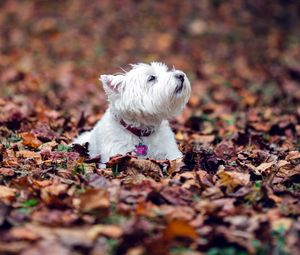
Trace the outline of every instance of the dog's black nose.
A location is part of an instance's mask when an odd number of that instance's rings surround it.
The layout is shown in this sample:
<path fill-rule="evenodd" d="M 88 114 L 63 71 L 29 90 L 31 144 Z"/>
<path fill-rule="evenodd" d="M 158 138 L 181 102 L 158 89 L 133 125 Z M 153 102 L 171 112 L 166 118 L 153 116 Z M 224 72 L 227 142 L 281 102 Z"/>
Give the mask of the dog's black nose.
<path fill-rule="evenodd" d="M 175 77 L 182 82 L 184 82 L 184 75 L 182 74 L 176 74 Z"/>

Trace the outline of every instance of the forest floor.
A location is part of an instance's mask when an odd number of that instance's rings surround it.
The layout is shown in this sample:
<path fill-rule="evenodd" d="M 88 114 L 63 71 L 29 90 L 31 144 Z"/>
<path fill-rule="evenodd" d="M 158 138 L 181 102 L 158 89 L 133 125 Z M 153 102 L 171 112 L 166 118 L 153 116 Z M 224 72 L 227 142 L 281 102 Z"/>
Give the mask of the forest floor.
<path fill-rule="evenodd" d="M 0 1 L 0 254 L 126 254 L 130 255 L 195 254 L 223 255 L 244 254 L 299 254 L 300 246 L 300 103 L 300 49 L 299 16 L 300 4 L 295 1 L 226 1 L 102 1 L 62 1 L 58 4 L 53 1 Z M 169 161 L 142 160 L 130 155 L 112 157 L 106 169 L 100 168 L 95 159 L 88 159 L 86 147 L 67 145 L 82 131 L 91 129 L 107 108 L 105 96 L 98 79 L 100 74 L 120 71 L 119 66 L 128 70 L 127 64 L 160 60 L 185 71 L 191 79 L 193 93 L 182 115 L 170 121 L 180 148 L 184 154 L 183 160 Z"/>

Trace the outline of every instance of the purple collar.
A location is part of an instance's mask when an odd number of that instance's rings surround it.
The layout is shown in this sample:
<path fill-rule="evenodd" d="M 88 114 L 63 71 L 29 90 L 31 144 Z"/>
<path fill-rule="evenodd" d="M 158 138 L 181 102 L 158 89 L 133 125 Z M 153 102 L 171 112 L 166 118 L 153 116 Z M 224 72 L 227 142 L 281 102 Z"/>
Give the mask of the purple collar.
<path fill-rule="evenodd" d="M 124 128 L 133 134 L 139 137 L 147 137 L 154 133 L 154 130 L 152 129 L 142 129 L 136 128 L 127 124 L 123 119 L 120 119 L 119 122 Z"/>

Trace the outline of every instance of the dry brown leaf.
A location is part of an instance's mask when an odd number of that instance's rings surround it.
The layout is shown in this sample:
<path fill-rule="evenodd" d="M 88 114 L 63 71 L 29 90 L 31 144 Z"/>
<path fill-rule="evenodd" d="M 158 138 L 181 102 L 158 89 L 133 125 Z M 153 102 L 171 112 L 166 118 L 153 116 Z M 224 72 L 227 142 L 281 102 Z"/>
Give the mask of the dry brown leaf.
<path fill-rule="evenodd" d="M 171 160 L 170 163 L 170 165 L 168 169 L 168 172 L 170 175 L 174 173 L 175 172 L 179 171 L 182 166 L 184 166 L 184 164 L 182 160 L 183 159 L 174 159 L 176 160 Z"/>
<path fill-rule="evenodd" d="M 42 158 L 40 154 L 40 153 L 35 152 L 27 150 L 21 150 L 16 152 L 16 156 L 19 158 L 32 159 L 38 164 L 41 164 L 42 162 Z"/>
<path fill-rule="evenodd" d="M 14 175 L 14 171 L 10 168 L 6 168 L 2 167 L 1 169 L 0 167 L 0 175 L 7 176 L 13 176 Z"/>
<path fill-rule="evenodd" d="M 39 146 L 39 148 L 42 152 L 42 150 L 47 150 L 52 151 L 53 149 L 53 148 L 57 147 L 58 143 L 55 141 L 49 141 L 51 142 L 44 143 Z"/>
<path fill-rule="evenodd" d="M 63 200 L 59 199 L 58 196 L 62 194 L 66 194 L 67 193 L 68 185 L 59 183 L 54 183 L 41 189 L 41 197 L 43 201 L 47 204 L 59 204 L 63 202 Z"/>
<path fill-rule="evenodd" d="M 139 159 L 131 158 L 129 162 L 127 164 L 127 168 L 130 169 L 137 171 L 138 173 L 142 173 L 145 176 L 150 177 L 157 181 L 160 181 L 163 177 L 161 169 L 159 165 L 159 164 L 154 161 L 147 160 L 143 159 Z"/>
<path fill-rule="evenodd" d="M 5 152 L 5 156 L 3 162 L 3 166 L 8 167 L 16 166 L 20 165 L 18 163 L 18 159 L 16 158 L 14 150 L 10 149 L 7 149 Z"/>
<path fill-rule="evenodd" d="M 280 160 L 277 165 L 279 168 L 286 166 L 290 164 L 291 163 L 285 160 Z"/>
<path fill-rule="evenodd" d="M 255 168 L 256 173 L 262 174 L 260 173 L 264 172 L 270 168 L 276 163 L 274 162 L 264 162 L 266 163 L 261 163 L 260 165 Z"/>
<path fill-rule="evenodd" d="M 243 186 L 247 185 L 250 181 L 250 175 L 249 173 L 233 172 L 226 171 L 223 169 L 222 169 L 217 172 L 217 176 L 220 178 L 217 181 L 217 185 L 227 187 L 227 191 L 230 192 L 232 192 L 238 185 Z"/>
<path fill-rule="evenodd" d="M 290 151 L 288 155 L 286 156 L 286 160 L 290 160 L 288 161 L 298 159 L 300 158 L 300 152 L 298 151 Z"/>
<path fill-rule="evenodd" d="M 103 235 L 110 238 L 119 238 L 123 233 L 123 232 L 120 226 L 114 225 L 102 225 L 98 224 L 100 225 L 94 225 L 88 230 L 86 234 L 89 239 L 95 240 L 99 235 Z"/>
<path fill-rule="evenodd" d="M 193 208 L 186 206 L 174 206 L 166 205 L 162 205 L 158 208 L 160 210 L 156 212 L 163 216 L 167 219 L 170 220 L 177 219 L 179 220 L 188 222 L 194 218 L 195 214 L 195 212 Z"/>
<path fill-rule="evenodd" d="M 57 183 L 53 183 L 52 185 L 47 186 L 42 189 L 42 193 L 47 193 L 52 195 L 57 196 L 59 195 L 67 192 L 68 185 L 66 184 Z M 46 186 L 48 183 L 49 182 L 46 182 Z"/>
<path fill-rule="evenodd" d="M 42 238 L 48 240 L 59 239 L 61 243 L 67 246 L 82 245 L 80 246 L 88 247 L 92 245 L 93 241 L 92 239 L 88 238 L 87 234 L 86 234 L 89 229 L 88 227 L 74 228 L 51 227 L 50 227 L 34 224 L 27 224 L 26 227 L 31 231 L 34 233 L 38 234 Z"/>
<path fill-rule="evenodd" d="M 47 240 L 42 240 L 38 242 L 34 245 L 31 244 L 29 249 L 26 249 L 23 253 L 22 251 L 22 255 L 40 255 L 38 254 L 49 255 L 57 254 L 62 255 L 70 255 L 70 253 L 69 249 L 62 244 L 56 240 L 50 239 L 45 239 Z"/>
<path fill-rule="evenodd" d="M 177 237 L 181 237 L 188 238 L 194 240 L 196 239 L 198 235 L 197 234 L 195 229 L 187 222 L 182 220 L 175 219 L 168 223 L 168 224 L 166 227 L 163 232 L 163 238 L 168 241 L 170 241 L 176 238 Z"/>
<path fill-rule="evenodd" d="M 41 236 L 37 233 L 32 231 L 31 232 L 29 228 L 25 226 L 26 227 L 16 227 L 10 230 L 9 232 L 9 236 L 14 239 L 21 240 L 27 240 L 34 241 L 39 239 L 40 237 Z"/>
<path fill-rule="evenodd" d="M 192 134 L 191 137 L 192 140 L 196 142 L 206 144 L 206 143 L 210 143 L 214 141 L 215 137 L 214 135 L 206 135 Z"/>
<path fill-rule="evenodd" d="M 13 241 L 9 242 L 0 242 L 0 253 L 3 254 L 21 254 L 21 252 L 31 247 L 31 245 L 29 242 L 25 241 Z M 25 254 L 24 252 L 23 254 Z"/>
<path fill-rule="evenodd" d="M 12 188 L 2 185 L 0 185 L 0 200 L 1 198 L 8 199 L 14 198 L 17 191 L 16 189 Z"/>
<path fill-rule="evenodd" d="M 38 148 L 42 143 L 34 134 L 30 133 L 22 133 L 20 134 L 23 140 L 23 142 L 22 140 L 23 145 L 28 146 L 34 148 Z"/>
<path fill-rule="evenodd" d="M 81 194 L 78 198 L 74 198 L 73 201 L 74 206 L 78 208 L 80 210 L 86 212 L 91 211 L 97 209 L 103 210 L 104 209 L 108 209 L 110 205 L 109 196 L 108 192 L 106 190 L 102 189 L 90 189 Z"/>
<path fill-rule="evenodd" d="M 139 173 L 136 169 L 132 168 L 130 168 L 125 171 L 127 172 L 124 172 L 118 176 L 122 181 L 122 185 L 127 186 L 125 187 L 130 187 L 133 185 L 137 185 L 142 183 L 142 182 L 147 180 L 150 181 L 154 182 L 154 180 L 150 178 L 147 177 L 141 173 Z"/>

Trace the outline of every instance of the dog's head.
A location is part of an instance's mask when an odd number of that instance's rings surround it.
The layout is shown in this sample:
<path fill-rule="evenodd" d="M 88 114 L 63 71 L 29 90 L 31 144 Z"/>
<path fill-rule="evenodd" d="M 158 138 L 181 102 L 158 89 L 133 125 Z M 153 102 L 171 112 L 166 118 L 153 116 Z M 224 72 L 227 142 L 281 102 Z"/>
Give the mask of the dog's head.
<path fill-rule="evenodd" d="M 131 70 L 122 74 L 112 75 L 101 75 L 100 79 L 102 82 L 110 104 L 110 108 L 114 114 L 132 123 L 148 125 L 154 124 L 159 122 L 163 119 L 179 114 L 187 102 L 191 92 L 190 83 L 184 72 L 175 69 L 169 70 L 165 64 L 154 62 L 150 64 L 144 64 L 142 63 L 133 65 Z"/>

